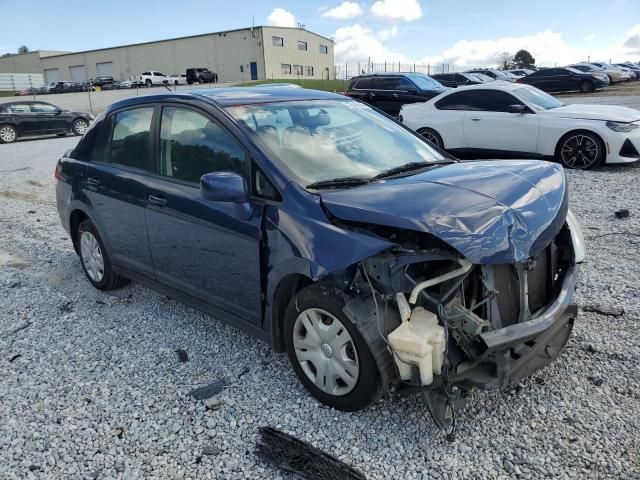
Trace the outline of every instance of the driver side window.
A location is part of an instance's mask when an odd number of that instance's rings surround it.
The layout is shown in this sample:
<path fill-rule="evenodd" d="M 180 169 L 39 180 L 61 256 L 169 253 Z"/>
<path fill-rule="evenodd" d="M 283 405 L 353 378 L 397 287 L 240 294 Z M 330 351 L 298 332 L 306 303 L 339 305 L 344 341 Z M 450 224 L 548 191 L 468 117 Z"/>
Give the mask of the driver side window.
<path fill-rule="evenodd" d="M 469 100 L 472 110 L 494 112 L 508 112 L 508 107 L 512 105 L 524 105 L 522 102 L 509 93 L 497 90 L 470 90 L 468 92 Z"/>

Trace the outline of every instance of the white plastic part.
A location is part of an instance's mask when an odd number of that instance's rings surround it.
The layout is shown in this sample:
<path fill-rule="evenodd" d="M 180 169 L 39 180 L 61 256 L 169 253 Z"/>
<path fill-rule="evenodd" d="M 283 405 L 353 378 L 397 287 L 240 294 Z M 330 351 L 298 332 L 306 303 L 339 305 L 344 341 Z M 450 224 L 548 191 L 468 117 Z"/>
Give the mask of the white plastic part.
<path fill-rule="evenodd" d="M 411 305 L 415 305 L 419 293 L 426 288 L 456 277 L 465 273 L 472 268 L 473 264 L 466 259 L 462 258 L 457 261 L 461 266 L 461 267 L 444 274 L 422 282 L 416 285 L 413 289 L 410 296 L 409 302 Z"/>
<path fill-rule="evenodd" d="M 411 314 L 411 309 L 407 301 L 405 295 L 401 292 L 396 293 L 396 300 L 400 314 L 402 322 L 409 321 Z"/>
<path fill-rule="evenodd" d="M 438 324 L 437 316 L 421 307 L 417 307 L 412 310 L 410 319 L 405 321 L 388 335 L 388 341 L 394 352 L 394 357 L 402 380 L 411 380 L 411 372 L 413 364 L 418 367 L 422 385 L 428 385 L 432 383 L 434 374 L 441 374 L 444 360 L 445 344 L 445 337 L 444 328 Z"/>

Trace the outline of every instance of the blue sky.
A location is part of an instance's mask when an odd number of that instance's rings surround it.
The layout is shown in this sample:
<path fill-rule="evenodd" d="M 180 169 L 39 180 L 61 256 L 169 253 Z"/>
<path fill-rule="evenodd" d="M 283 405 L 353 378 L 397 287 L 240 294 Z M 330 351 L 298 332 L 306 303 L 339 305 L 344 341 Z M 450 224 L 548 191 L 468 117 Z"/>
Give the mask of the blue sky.
<path fill-rule="evenodd" d="M 0 52 L 15 51 L 22 43 L 33 49 L 67 50 L 74 51 L 183 36 L 248 26 L 254 20 L 256 25 L 305 23 L 307 29 L 336 39 L 336 62 L 353 61 L 412 61 L 432 63 L 450 63 L 461 66 L 496 63 L 502 52 L 514 53 L 520 47 L 529 48 L 541 64 L 564 63 L 581 60 L 587 57 L 620 60 L 640 60 L 640 0 L 569 1 L 557 0 L 512 1 L 506 0 L 379 0 L 356 2 L 338 0 L 265 2 L 239 0 L 222 2 L 199 0 L 134 2 L 130 0 L 92 1 L 67 0 L 60 2 L 30 0 L 27 6 L 18 8 L 15 1 L 0 0 L 0 11 L 11 11 L 11 21 L 4 20 L 0 35 Z"/>

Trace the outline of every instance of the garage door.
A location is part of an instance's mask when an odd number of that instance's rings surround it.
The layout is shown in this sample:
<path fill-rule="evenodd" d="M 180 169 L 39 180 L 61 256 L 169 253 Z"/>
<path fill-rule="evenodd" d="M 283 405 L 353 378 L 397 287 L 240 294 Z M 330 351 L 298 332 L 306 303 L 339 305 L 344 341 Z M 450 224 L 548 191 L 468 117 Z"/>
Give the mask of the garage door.
<path fill-rule="evenodd" d="M 88 79 L 86 69 L 84 65 L 75 66 L 69 67 L 70 71 L 71 81 L 78 82 L 83 82 Z"/>
<path fill-rule="evenodd" d="M 48 83 L 56 82 L 61 81 L 59 73 L 59 69 L 55 68 L 56 69 L 46 69 L 44 70 L 45 76 L 45 81 Z"/>
<path fill-rule="evenodd" d="M 99 76 L 113 76 L 113 63 L 111 62 L 106 62 L 102 63 L 98 63 L 96 64 L 98 75 Z"/>

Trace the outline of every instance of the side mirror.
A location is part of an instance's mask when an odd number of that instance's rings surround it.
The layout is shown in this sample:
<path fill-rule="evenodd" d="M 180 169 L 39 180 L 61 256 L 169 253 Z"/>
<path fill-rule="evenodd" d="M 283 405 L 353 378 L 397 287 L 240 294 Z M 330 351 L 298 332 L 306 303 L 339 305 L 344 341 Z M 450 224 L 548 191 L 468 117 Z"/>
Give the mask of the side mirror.
<path fill-rule="evenodd" d="M 55 111 L 55 115 L 59 115 L 61 114 L 63 110 L 58 108 Z"/>
<path fill-rule="evenodd" d="M 248 203 L 250 198 L 249 190 L 245 180 L 242 176 L 234 172 L 215 172 L 202 175 L 200 182 L 200 187 L 201 195 L 207 200 L 221 202 L 240 203 Z"/>
<path fill-rule="evenodd" d="M 413 88 L 409 88 L 405 89 L 406 93 L 413 95 L 416 95 L 418 93 L 417 89 Z"/>
<path fill-rule="evenodd" d="M 515 104 L 507 107 L 507 112 L 510 113 L 519 114 L 523 114 L 528 113 L 528 109 L 525 105 Z"/>

